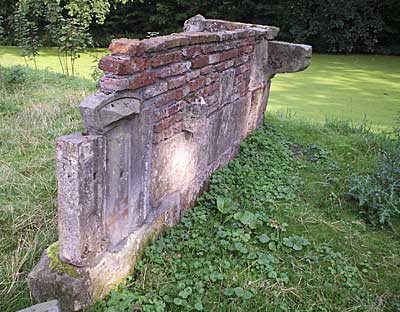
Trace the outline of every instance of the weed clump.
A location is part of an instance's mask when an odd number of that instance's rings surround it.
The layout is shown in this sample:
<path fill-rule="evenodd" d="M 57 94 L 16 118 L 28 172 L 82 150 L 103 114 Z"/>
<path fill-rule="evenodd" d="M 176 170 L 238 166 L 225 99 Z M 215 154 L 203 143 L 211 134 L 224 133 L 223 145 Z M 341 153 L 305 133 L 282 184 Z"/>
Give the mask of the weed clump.
<path fill-rule="evenodd" d="M 362 212 L 372 224 L 378 223 L 382 225 L 387 224 L 393 228 L 391 220 L 400 215 L 400 140 L 399 146 L 395 152 L 384 152 L 381 160 L 378 161 L 372 174 L 364 175 L 354 174 L 347 179 L 349 189 L 348 194 L 352 199 L 356 201 Z"/>
<path fill-rule="evenodd" d="M 1 82 L 6 88 L 10 89 L 14 89 L 19 86 L 23 85 L 26 81 L 28 77 L 28 70 L 26 67 L 18 65 L 19 66 L 7 67 L 1 67 L 0 65 L 0 76 Z"/>
<path fill-rule="evenodd" d="M 305 311 L 315 304 L 315 291 L 322 294 L 317 304 L 330 306 L 329 310 L 341 310 L 369 296 L 363 285 L 369 266 L 368 258 L 361 263 L 329 243 L 320 241 L 308 232 L 309 225 L 304 225 L 306 231 L 301 231 L 295 223 L 304 223 L 311 211 L 301 215 L 300 207 L 308 205 L 312 201 L 301 202 L 300 192 L 303 184 L 309 182 L 302 179 L 298 172 L 312 168 L 326 168 L 333 171 L 337 166 L 330 157 L 332 151 L 315 144 L 305 145 L 299 158 L 299 151 L 293 151 L 294 143 L 270 125 L 265 125 L 242 142 L 240 154 L 225 167 L 213 174 L 209 191 L 199 198 L 196 207 L 188 211 L 178 225 L 145 249 L 144 256 L 136 265 L 134 275 L 128 278 L 127 283 L 114 291 L 104 300 L 99 302 L 88 311 L 188 311 Z M 287 216 L 293 212 L 292 218 Z M 323 184 L 316 184 L 316 188 Z"/>

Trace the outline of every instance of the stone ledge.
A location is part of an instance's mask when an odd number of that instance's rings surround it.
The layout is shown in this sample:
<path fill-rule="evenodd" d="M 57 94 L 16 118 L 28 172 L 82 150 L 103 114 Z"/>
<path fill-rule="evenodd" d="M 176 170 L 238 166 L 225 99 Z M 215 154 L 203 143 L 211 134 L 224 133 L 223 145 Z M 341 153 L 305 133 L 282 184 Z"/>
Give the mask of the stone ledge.
<path fill-rule="evenodd" d="M 20 310 L 16 312 L 61 312 L 60 306 L 58 300 L 54 300 L 39 304 Z"/>

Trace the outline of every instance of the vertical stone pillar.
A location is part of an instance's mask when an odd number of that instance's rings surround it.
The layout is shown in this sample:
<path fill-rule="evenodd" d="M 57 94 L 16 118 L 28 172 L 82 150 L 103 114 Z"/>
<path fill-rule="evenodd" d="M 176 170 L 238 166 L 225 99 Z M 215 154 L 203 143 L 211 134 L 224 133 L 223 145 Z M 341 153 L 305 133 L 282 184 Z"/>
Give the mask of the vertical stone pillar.
<path fill-rule="evenodd" d="M 60 254 L 60 258 L 66 262 L 78 266 L 84 266 L 101 251 L 104 241 L 104 232 L 102 222 L 102 213 L 101 209 L 103 200 L 103 187 L 104 155 L 103 136 L 93 135 L 84 136 L 78 133 L 58 138 L 56 145 L 57 152 L 56 157 L 56 166 L 58 181 L 58 215 Z"/>
<path fill-rule="evenodd" d="M 80 105 L 81 111 L 86 129 L 92 134 L 101 133 L 104 143 L 104 177 L 103 181 L 104 195 L 104 201 L 101 205 L 102 212 L 102 219 L 108 250 L 117 251 L 126 238 L 136 229 L 144 224 L 151 210 L 149 203 L 149 192 L 152 142 L 152 108 L 143 108 L 141 96 L 132 92 L 118 92 L 120 93 L 107 95 L 103 94 L 96 94 L 88 97 Z"/>

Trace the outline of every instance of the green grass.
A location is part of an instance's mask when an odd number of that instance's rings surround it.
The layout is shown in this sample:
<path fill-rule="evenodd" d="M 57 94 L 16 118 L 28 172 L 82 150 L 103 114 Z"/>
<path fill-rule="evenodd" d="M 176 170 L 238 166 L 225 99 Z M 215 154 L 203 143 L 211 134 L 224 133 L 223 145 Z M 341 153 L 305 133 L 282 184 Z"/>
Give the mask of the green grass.
<path fill-rule="evenodd" d="M 97 66 L 98 60 L 100 57 L 107 54 L 107 49 L 94 49 L 86 53 L 81 53 L 79 58 L 76 61 L 76 75 L 82 78 L 91 80 L 91 74 Z M 37 58 L 37 68 L 39 69 L 53 71 L 58 73 L 62 73 L 62 70 L 56 48 L 47 47 L 41 50 Z M 13 46 L 0 46 L 0 65 L 2 66 L 23 65 L 27 65 L 18 48 Z M 28 66 L 34 68 L 34 62 L 27 59 Z"/>
<path fill-rule="evenodd" d="M 400 259 L 399 220 L 394 221 L 395 233 L 388 229 L 371 227 L 360 215 L 360 210 L 346 196 L 346 177 L 355 173 L 370 173 L 382 150 L 393 145 L 389 138 L 333 123 L 321 126 L 289 118 L 269 115 L 264 127 L 253 134 L 243 143 L 238 157 L 212 176 L 210 190 L 199 199 L 197 205 L 186 214 L 181 223 L 146 249 L 144 257 L 136 266 L 136 273 L 106 299 L 97 303 L 90 311 L 201 311 L 400 311 L 400 271 L 398 267 Z"/>
<path fill-rule="evenodd" d="M 43 71 L 35 72 L 26 68 L 6 69 L 0 67 L 0 234 L 0 311 L 15 311 L 29 305 L 31 301 L 25 280 L 27 275 L 38 261 L 44 249 L 57 240 L 56 221 L 56 194 L 54 141 L 58 137 L 81 129 L 81 122 L 77 104 L 83 97 L 94 90 L 94 82 L 76 78 L 72 79 L 59 74 Z M 13 78 L 19 79 L 19 83 L 13 83 Z"/>
<path fill-rule="evenodd" d="M 269 107 L 272 112 L 290 109 L 290 114 L 274 114 L 269 116 L 265 127 L 254 134 L 244 143 L 238 158 L 213 176 L 210 191 L 199 200 L 198 205 L 187 213 L 182 223 L 146 249 L 144 258 L 137 266 L 135 274 L 105 301 L 98 303 L 97 310 L 120 311 L 125 304 L 129 311 L 140 306 L 144 311 L 164 306 L 173 311 L 198 309 L 224 311 L 400 311 L 400 262 L 399 221 L 393 220 L 395 232 L 386 227 L 374 227 L 367 223 L 356 204 L 346 197 L 346 176 L 372 173 L 381 152 L 391 146 L 391 140 L 383 134 L 369 132 L 367 128 L 341 120 L 324 121 L 326 115 L 361 120 L 365 111 L 374 115 L 366 115 L 380 130 L 393 126 L 396 114 L 395 101 L 400 102 L 400 96 L 396 86 L 399 82 L 399 57 L 345 56 L 315 55 L 311 69 L 302 73 L 277 76 L 273 82 L 272 98 Z M 82 129 L 77 103 L 86 95 L 94 91 L 94 82 L 79 78 L 68 78 L 49 71 L 0 68 L 0 311 L 14 311 L 32 304 L 25 278 L 47 247 L 57 240 L 56 221 L 56 189 L 54 161 L 54 141 L 57 137 Z M 0 65 L 10 65 L 25 62 L 15 55 L 15 48 L 2 47 L 0 51 Z M 53 49 L 47 49 L 48 53 L 38 59 L 38 67 L 57 70 L 58 61 Z M 86 54 L 78 62 L 78 75 L 88 78 L 93 69 L 90 57 Z M 389 94 L 374 97 L 377 91 Z M 359 114 L 353 114 L 357 109 L 365 109 Z M 353 65 L 354 72 L 345 73 Z"/>

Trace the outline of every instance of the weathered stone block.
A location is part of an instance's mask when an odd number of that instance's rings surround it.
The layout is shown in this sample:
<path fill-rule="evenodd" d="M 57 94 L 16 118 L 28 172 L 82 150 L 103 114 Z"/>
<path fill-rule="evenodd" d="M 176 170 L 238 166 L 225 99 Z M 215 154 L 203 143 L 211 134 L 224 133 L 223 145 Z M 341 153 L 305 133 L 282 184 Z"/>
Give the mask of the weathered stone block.
<path fill-rule="evenodd" d="M 60 250 L 60 258 L 66 262 L 78 266 L 86 265 L 99 254 L 104 246 L 104 234 L 102 222 L 102 213 L 101 208 L 103 199 L 104 145 L 103 136 L 91 135 L 84 136 L 79 133 L 58 138 L 56 145 L 57 154 L 56 159 L 58 183 L 58 215 Z"/>
<path fill-rule="evenodd" d="M 61 312 L 60 306 L 58 300 L 53 300 L 47 302 L 38 304 L 18 311 L 16 312 Z"/>
<path fill-rule="evenodd" d="M 287 42 L 271 41 L 268 44 L 268 65 L 265 71 L 266 71 L 269 78 L 271 78 L 277 73 L 289 73 L 301 71 L 305 69 L 310 65 L 312 52 L 312 47 L 308 45 L 285 43 Z"/>

